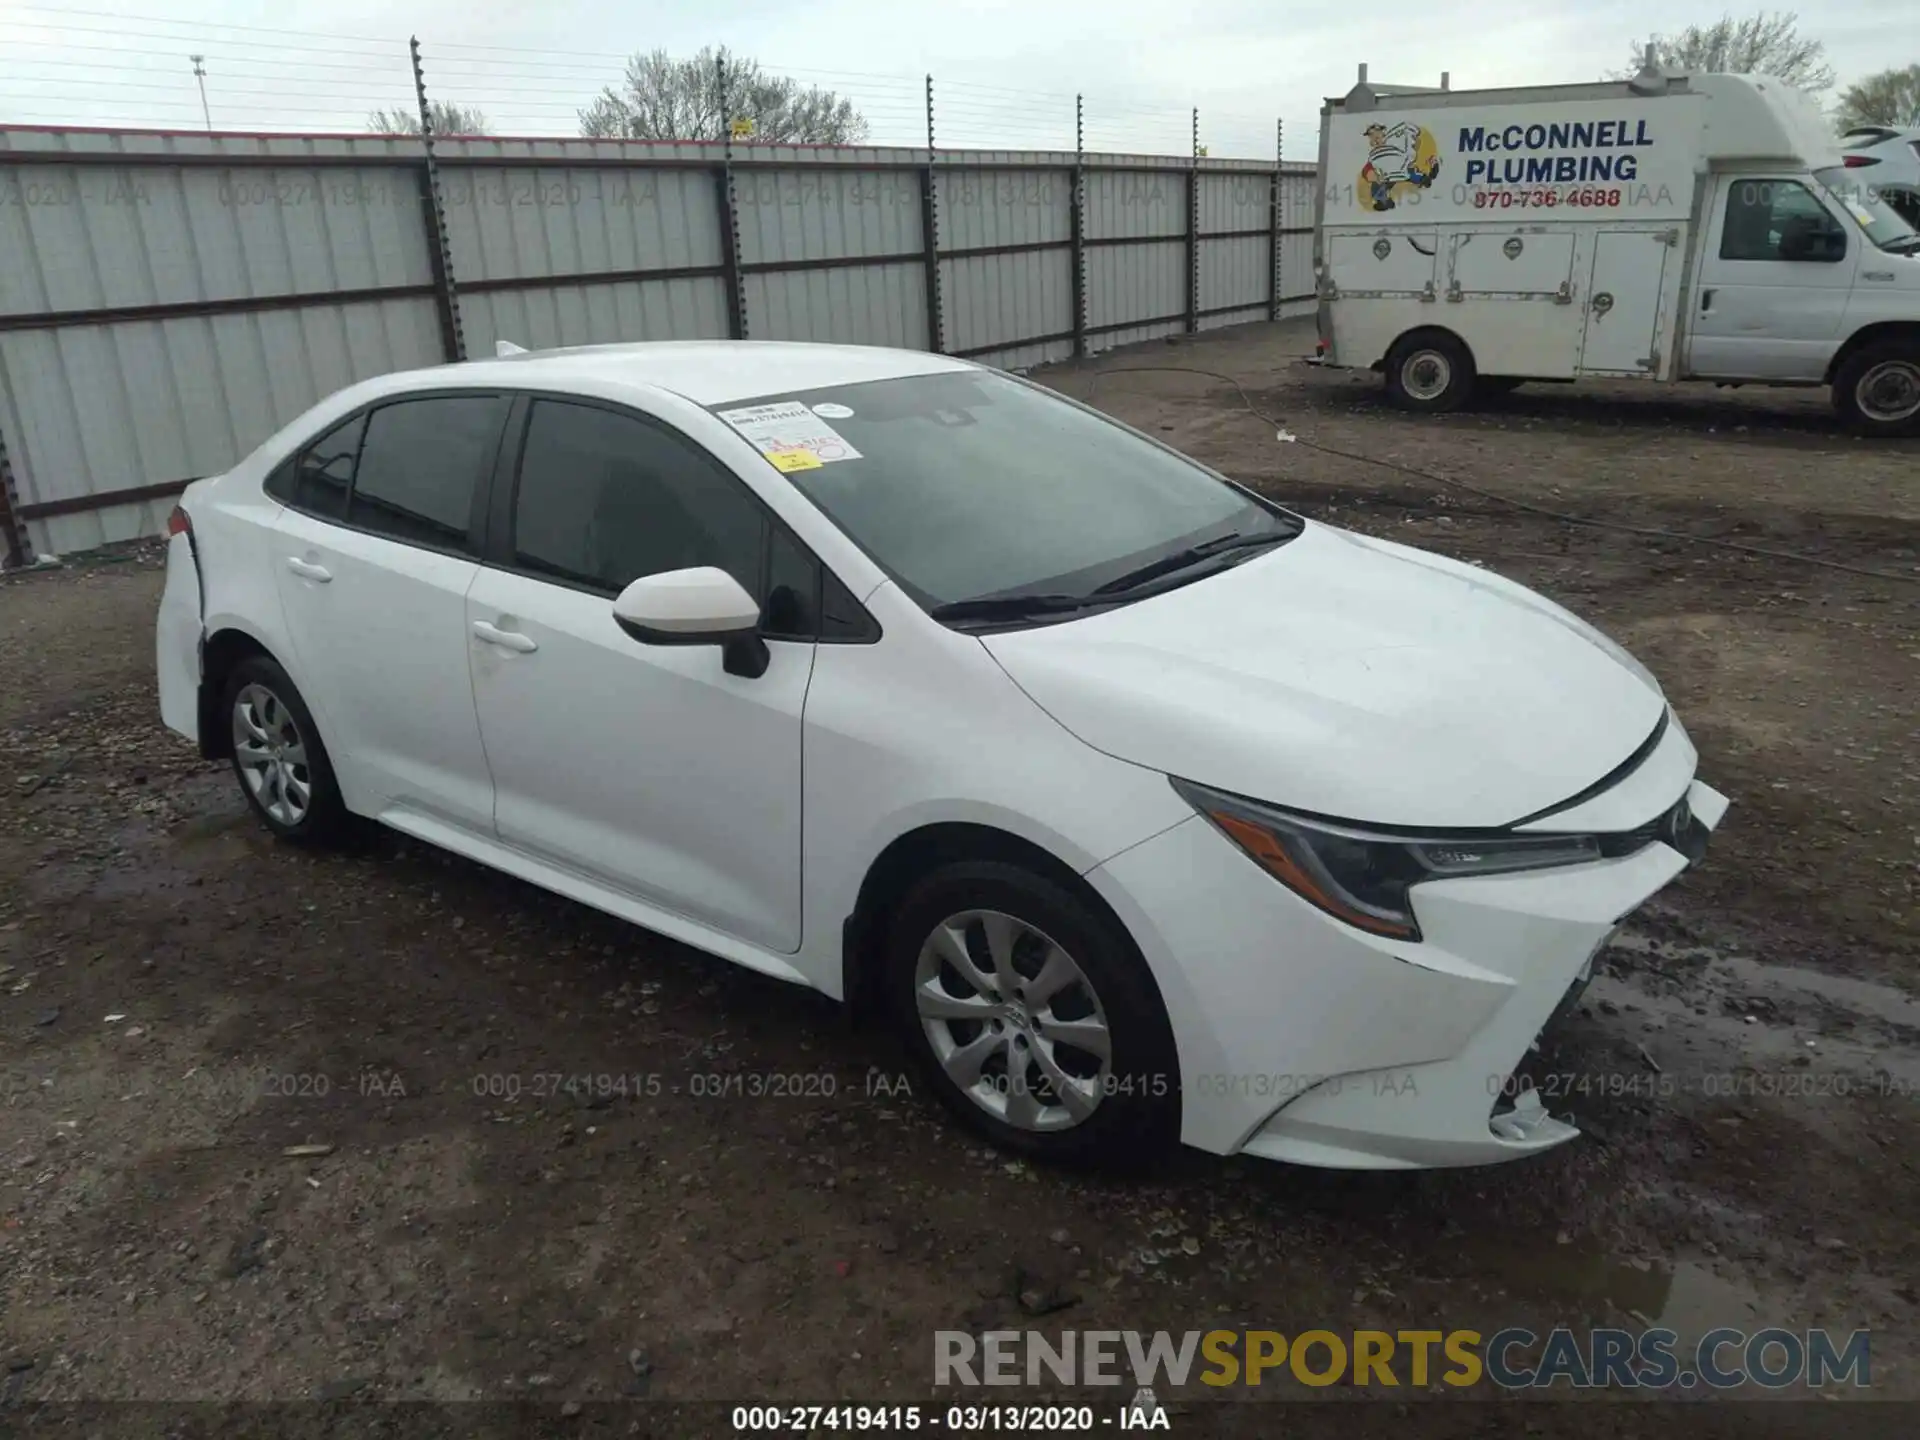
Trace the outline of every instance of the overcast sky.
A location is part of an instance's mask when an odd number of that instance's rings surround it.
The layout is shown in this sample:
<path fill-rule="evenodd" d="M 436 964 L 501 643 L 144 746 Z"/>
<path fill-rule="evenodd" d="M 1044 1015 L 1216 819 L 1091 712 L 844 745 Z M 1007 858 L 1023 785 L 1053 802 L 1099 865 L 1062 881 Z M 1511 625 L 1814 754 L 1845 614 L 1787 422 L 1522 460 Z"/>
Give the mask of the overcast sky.
<path fill-rule="evenodd" d="M 875 142 L 918 143 L 923 135 L 921 76 L 933 72 L 941 144 L 1072 147 L 1073 94 L 1087 95 L 1087 149 L 1184 149 L 1187 106 L 1201 108 L 1201 137 L 1214 154 L 1270 155 L 1276 115 L 1287 121 L 1290 158 L 1310 158 L 1320 97 L 1349 89 L 1361 61 L 1376 79 L 1433 84 L 1445 69 L 1456 88 L 1589 80 L 1626 63 L 1630 43 L 1722 14 L 1721 4 L 1660 3 L 1491 5 L 1482 0 L 1387 0 L 1293 8 L 1263 0 L 1218 0 L 1187 6 L 1156 0 L 824 0 L 803 4 L 748 0 L 514 0 L 283 0 L 272 6 L 236 0 L 63 0 L 37 5 L 0 0 L 0 121 L 203 127 L 188 52 L 204 52 L 211 116 L 218 129 L 363 128 L 368 109 L 412 102 L 403 48 L 409 32 L 421 36 L 432 93 L 480 105 L 497 133 L 570 133 L 574 108 L 616 75 L 625 54 L 661 46 L 678 54 L 721 43 L 803 80 L 848 92 L 869 116 Z M 1834 0 L 1803 12 L 1802 32 L 1822 40 L 1841 82 L 1919 56 L 1914 0 Z"/>

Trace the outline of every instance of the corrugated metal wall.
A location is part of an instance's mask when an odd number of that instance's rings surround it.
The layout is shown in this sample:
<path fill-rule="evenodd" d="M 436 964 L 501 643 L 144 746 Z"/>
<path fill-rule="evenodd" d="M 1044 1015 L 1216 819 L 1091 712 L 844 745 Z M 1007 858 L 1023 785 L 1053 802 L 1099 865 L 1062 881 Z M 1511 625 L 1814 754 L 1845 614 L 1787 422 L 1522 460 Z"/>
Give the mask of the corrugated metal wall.
<path fill-rule="evenodd" d="M 1298 312 L 1310 287 L 1311 168 L 1287 166 L 1275 217 L 1272 165 L 1029 152 L 939 152 L 853 148 L 625 144 L 582 140 L 463 140 L 438 143 L 439 206 L 432 205 L 419 141 L 370 137 L 220 136 L 0 129 L 0 423 L 32 549 L 56 554 L 158 531 L 181 483 L 225 468 L 328 392 L 372 374 L 443 363 L 459 335 L 470 354 L 489 354 L 498 338 L 532 347 L 729 335 L 934 348 L 1019 368 L 1162 335 Z M 444 227 L 446 266 L 437 264 L 436 226 Z M 1076 173 L 1086 200 L 1075 226 Z"/>

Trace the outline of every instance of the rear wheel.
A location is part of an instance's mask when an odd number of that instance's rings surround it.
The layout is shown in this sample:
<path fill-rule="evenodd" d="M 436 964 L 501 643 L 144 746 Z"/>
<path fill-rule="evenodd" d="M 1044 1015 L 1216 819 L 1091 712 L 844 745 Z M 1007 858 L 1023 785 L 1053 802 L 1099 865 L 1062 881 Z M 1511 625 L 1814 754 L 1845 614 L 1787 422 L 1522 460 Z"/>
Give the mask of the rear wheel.
<path fill-rule="evenodd" d="M 1123 931 L 1082 897 L 1051 879 L 1003 861 L 961 861 L 941 867 L 915 885 L 896 910 L 890 930 L 886 968 L 889 1007 L 898 1031 L 937 1095 L 954 1114 L 1004 1148 L 1043 1159 L 1137 1166 L 1164 1155 L 1179 1139 L 1180 1097 L 1171 1028 L 1144 961 Z"/>
<path fill-rule="evenodd" d="M 1419 413 L 1441 413 L 1455 410 L 1469 402 L 1475 390 L 1476 374 L 1472 357 L 1462 342 L 1441 332 L 1416 332 L 1397 341 L 1387 357 L 1385 378 L 1388 397 L 1397 407 Z"/>
<path fill-rule="evenodd" d="M 1858 433 L 1876 436 L 1903 436 L 1920 431 L 1920 346 L 1909 340 L 1884 342 L 1863 346 L 1841 364 L 1833 382 L 1833 402 L 1843 422 Z"/>
<path fill-rule="evenodd" d="M 260 654 L 240 660 L 228 678 L 223 711 L 232 733 L 232 766 L 248 804 L 278 837 L 297 842 L 322 842 L 340 838 L 349 820 L 329 760 L 312 717 L 293 682 L 276 662 Z"/>

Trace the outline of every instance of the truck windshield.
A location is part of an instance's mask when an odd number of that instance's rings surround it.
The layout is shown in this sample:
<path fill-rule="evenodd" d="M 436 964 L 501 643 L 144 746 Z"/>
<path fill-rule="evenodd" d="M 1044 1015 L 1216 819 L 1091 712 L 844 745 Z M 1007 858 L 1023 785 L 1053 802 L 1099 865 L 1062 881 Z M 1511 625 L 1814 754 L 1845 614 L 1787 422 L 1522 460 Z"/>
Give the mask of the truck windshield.
<path fill-rule="evenodd" d="M 1863 183 L 1855 170 L 1834 165 L 1814 172 L 1825 188 L 1866 234 L 1867 238 L 1879 248 L 1896 253 L 1911 253 L 1920 248 L 1920 236 L 1911 224 L 1880 195 L 1877 188 Z"/>

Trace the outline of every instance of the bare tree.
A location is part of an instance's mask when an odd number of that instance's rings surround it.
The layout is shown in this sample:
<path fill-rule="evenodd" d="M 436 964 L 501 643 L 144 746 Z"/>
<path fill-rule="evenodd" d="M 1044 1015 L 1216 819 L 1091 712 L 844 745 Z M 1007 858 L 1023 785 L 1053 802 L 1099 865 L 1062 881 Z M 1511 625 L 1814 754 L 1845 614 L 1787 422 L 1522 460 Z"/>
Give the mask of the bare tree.
<path fill-rule="evenodd" d="M 1836 118 L 1841 131 L 1870 124 L 1902 128 L 1920 125 L 1920 63 L 1891 69 L 1866 77 L 1843 90 L 1838 101 Z"/>
<path fill-rule="evenodd" d="M 588 137 L 711 140 L 722 139 L 735 122 L 749 122 L 754 140 L 779 143 L 849 144 L 866 139 L 869 126 L 849 100 L 823 88 L 801 86 L 797 81 L 766 73 L 757 62 L 709 47 L 690 58 L 675 59 L 662 49 L 630 58 L 623 87 L 608 87 L 579 113 L 581 134 Z M 725 60 L 725 97 L 720 92 L 720 60 Z"/>
<path fill-rule="evenodd" d="M 432 99 L 429 103 L 429 111 L 435 136 L 484 135 L 489 128 L 487 118 L 481 109 Z M 418 135 L 422 132 L 418 111 L 396 107 L 372 111 L 367 118 L 371 133 L 387 135 Z"/>
<path fill-rule="evenodd" d="M 1728 13 L 1713 24 L 1689 26 L 1673 37 L 1655 37 L 1657 60 L 1662 69 L 1679 72 L 1760 74 L 1774 77 L 1814 95 L 1830 90 L 1837 77 L 1826 61 L 1823 42 L 1800 36 L 1796 12 L 1760 12 L 1738 21 Z M 1638 72 L 1643 51 L 1637 43 L 1633 50 L 1633 63 L 1615 76 L 1626 79 Z"/>

